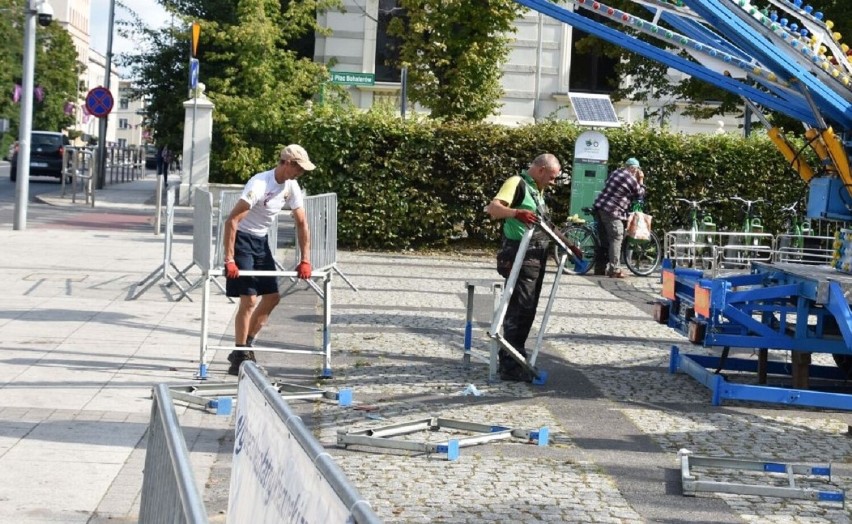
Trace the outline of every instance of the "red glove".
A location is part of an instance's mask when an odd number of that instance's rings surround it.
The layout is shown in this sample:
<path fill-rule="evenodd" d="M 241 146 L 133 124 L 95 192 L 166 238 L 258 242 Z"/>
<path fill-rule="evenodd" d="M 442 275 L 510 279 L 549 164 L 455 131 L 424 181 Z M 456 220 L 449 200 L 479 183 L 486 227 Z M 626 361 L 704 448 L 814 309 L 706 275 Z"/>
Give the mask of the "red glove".
<path fill-rule="evenodd" d="M 583 253 L 579 246 L 569 244 L 568 247 L 569 249 L 577 260 L 583 260 Z"/>
<path fill-rule="evenodd" d="M 235 262 L 233 260 L 225 262 L 225 274 L 228 279 L 234 279 L 239 278 L 239 269 Z"/>
<path fill-rule="evenodd" d="M 299 263 L 296 269 L 297 274 L 300 279 L 309 279 L 311 276 L 311 265 L 308 261 L 303 261 Z"/>
<path fill-rule="evenodd" d="M 536 224 L 539 220 L 537 215 L 533 212 L 528 210 L 520 209 L 515 211 L 514 217 L 525 224 L 530 225 Z"/>

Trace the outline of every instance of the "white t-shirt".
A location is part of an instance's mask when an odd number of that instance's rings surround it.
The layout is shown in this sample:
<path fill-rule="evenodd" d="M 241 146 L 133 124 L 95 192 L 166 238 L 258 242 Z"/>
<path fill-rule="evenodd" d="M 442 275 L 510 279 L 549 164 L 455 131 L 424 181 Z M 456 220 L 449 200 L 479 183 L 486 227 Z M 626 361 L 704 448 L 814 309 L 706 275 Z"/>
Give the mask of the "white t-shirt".
<path fill-rule="evenodd" d="M 292 210 L 303 207 L 303 197 L 302 192 L 296 180 L 287 180 L 282 184 L 278 184 L 274 177 L 274 169 L 253 175 L 245 186 L 240 199 L 249 203 L 250 210 L 238 225 L 238 230 L 259 237 L 265 236 L 275 216 L 286 206 Z"/>

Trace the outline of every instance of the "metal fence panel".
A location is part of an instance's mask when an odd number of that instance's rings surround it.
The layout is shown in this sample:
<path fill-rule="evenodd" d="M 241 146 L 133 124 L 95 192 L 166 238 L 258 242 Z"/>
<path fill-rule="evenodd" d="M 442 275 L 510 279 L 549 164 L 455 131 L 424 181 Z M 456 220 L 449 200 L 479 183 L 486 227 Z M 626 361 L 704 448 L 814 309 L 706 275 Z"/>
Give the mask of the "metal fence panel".
<path fill-rule="evenodd" d="M 337 264 L 337 196 L 335 192 L 317 195 L 309 196 L 304 199 L 304 207 L 310 231 L 311 244 L 310 261 L 313 268 L 320 270 L 328 269 Z M 296 245 L 294 264 L 298 264 L 301 259 L 301 252 L 297 241 Z"/>
<path fill-rule="evenodd" d="M 248 361 L 241 368 L 238 395 L 235 447 L 230 489 L 228 516 L 228 523 L 257 522 L 302 522 L 306 523 L 351 522 L 358 524 L 371 524 L 381 522 L 368 503 L 358 492 L 335 462 L 256 365 Z"/>
<path fill-rule="evenodd" d="M 155 385 L 148 434 L 139 520 L 142 524 L 155 523 L 180 523 L 203 524 L 208 522 L 207 512 L 195 480 L 189 460 L 189 452 L 184 439 L 167 385 Z"/>
<path fill-rule="evenodd" d="M 212 249 L 212 222 L 213 212 L 212 197 L 211 193 L 198 187 L 194 195 L 193 230 L 193 262 L 205 273 L 209 272 L 211 268 L 212 258 L 211 247 Z"/>

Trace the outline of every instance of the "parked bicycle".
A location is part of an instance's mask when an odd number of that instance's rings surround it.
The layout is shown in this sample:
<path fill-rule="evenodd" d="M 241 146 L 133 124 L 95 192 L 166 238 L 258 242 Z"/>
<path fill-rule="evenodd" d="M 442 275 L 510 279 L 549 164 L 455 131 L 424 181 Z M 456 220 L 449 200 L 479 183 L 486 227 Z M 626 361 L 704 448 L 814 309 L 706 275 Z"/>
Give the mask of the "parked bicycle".
<path fill-rule="evenodd" d="M 707 198 L 699 200 L 691 200 L 683 198 L 675 198 L 676 201 L 684 203 L 689 207 L 685 226 L 687 229 L 671 232 L 668 241 L 669 254 L 677 266 L 699 269 L 712 269 L 713 263 L 713 256 L 714 234 L 716 230 L 716 226 L 711 215 L 704 210 L 701 205 L 711 200 Z"/>
<path fill-rule="evenodd" d="M 654 272 L 660 265 L 662 257 L 662 249 L 660 241 L 656 234 L 651 231 L 649 240 L 641 240 L 625 236 L 621 251 L 622 261 L 633 274 L 640 276 L 647 276 Z M 597 228 L 594 220 L 590 221 L 575 218 L 559 231 L 571 242 L 581 248 L 584 258 L 588 263 L 581 272 L 575 271 L 573 267 L 566 267 L 563 271 L 567 274 L 586 274 L 594 265 L 596 250 L 601 243 L 597 233 Z M 640 200 L 632 206 L 631 211 L 641 211 L 643 204 Z M 560 257 L 560 250 L 555 246 L 552 255 L 557 262 Z M 588 215 L 593 217 L 593 209 L 583 207 L 582 211 Z"/>
<path fill-rule="evenodd" d="M 771 236 L 764 235 L 762 219 L 755 215 L 755 205 L 764 202 L 763 198 L 752 200 L 745 199 L 738 196 L 731 196 L 730 199 L 741 203 L 743 208 L 743 222 L 740 231 L 727 233 L 729 242 L 726 246 L 724 260 L 739 267 L 747 266 L 752 260 L 766 260 L 770 259 L 771 246 L 765 244 L 771 241 Z"/>
<path fill-rule="evenodd" d="M 805 246 L 805 237 L 813 234 L 810 219 L 801 220 L 796 208 L 797 208 L 799 201 L 784 207 L 780 211 L 785 214 L 784 227 L 784 232 L 780 239 L 780 247 L 795 250 L 802 250 Z"/>

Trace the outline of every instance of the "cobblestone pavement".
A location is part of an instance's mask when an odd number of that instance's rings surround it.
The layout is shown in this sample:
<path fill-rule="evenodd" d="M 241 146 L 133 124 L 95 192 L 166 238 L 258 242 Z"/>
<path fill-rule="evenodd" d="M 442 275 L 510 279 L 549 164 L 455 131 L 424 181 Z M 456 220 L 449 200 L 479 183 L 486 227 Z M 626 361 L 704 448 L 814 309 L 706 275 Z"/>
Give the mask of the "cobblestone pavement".
<path fill-rule="evenodd" d="M 332 342 L 334 377 L 323 385 L 353 388 L 359 409 L 342 408 L 329 403 L 300 404 L 306 420 L 360 491 L 387 522 L 731 522 L 825 523 L 850 522 L 850 513 L 838 504 L 752 496 L 705 494 L 691 499 L 681 496 L 677 451 L 684 447 L 699 455 L 753 457 L 790 461 L 832 462 L 835 473 L 830 482 L 805 478 L 803 486 L 832 490 L 852 488 L 852 440 L 847 434 L 849 414 L 738 403 L 711 407 L 708 390 L 686 375 L 667 373 L 670 347 L 679 344 L 692 353 L 709 353 L 651 319 L 649 312 L 660 288 L 656 278 L 613 279 L 567 276 L 561 280 L 539 362 L 552 375 L 544 386 L 505 382 L 487 383 L 487 365 L 477 359 L 467 368 L 462 362 L 466 295 L 464 281 L 496 278 L 490 258 L 464 257 L 450 258 L 341 252 L 339 268 L 359 289 L 354 293 L 338 278 L 333 292 Z M 552 444 L 543 448 L 515 439 L 462 448 L 458 462 L 407 451 L 351 446 L 346 449 L 335 447 L 338 429 L 362 430 L 433 416 L 524 429 L 550 428 Z M 486 357 L 493 298 L 486 288 L 475 295 L 474 353 Z M 723 470 L 702 472 L 705 479 L 784 485 L 785 479 L 763 475 L 742 475 Z M 455 434 L 441 431 L 407 436 L 416 441 L 443 441 Z M 554 274 L 550 272 L 531 337 L 533 342 Z M 470 383 L 481 392 L 481 396 L 462 395 Z"/>

